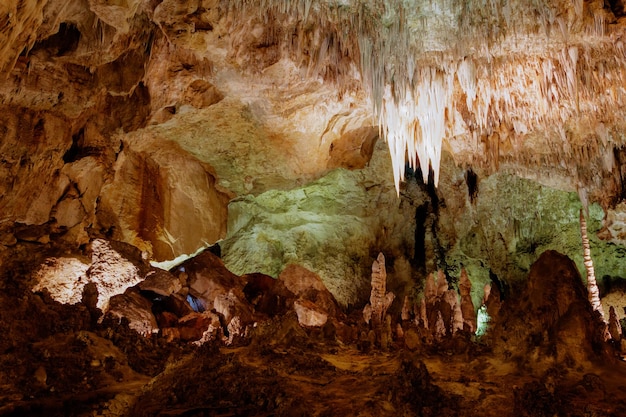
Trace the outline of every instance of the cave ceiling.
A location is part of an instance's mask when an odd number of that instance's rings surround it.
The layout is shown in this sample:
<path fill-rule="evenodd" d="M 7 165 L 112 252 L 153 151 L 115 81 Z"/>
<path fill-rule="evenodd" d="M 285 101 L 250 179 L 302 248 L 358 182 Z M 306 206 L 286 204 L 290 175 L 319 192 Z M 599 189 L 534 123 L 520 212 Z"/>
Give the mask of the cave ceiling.
<path fill-rule="evenodd" d="M 0 242 L 9 246 L 22 239 L 41 242 L 58 235 L 81 245 L 97 235 L 132 243 L 158 260 L 170 259 L 226 237 L 229 200 L 303 186 L 337 168 L 362 169 L 385 138 L 389 163 L 377 163 L 361 184 L 377 177 L 398 194 L 403 189 L 406 163 L 437 185 L 444 160 L 461 170 L 470 169 L 482 178 L 497 172 L 516 175 L 562 191 L 577 192 L 584 204 L 597 202 L 620 224 L 623 210 L 615 209 L 626 195 L 623 176 L 626 111 L 626 61 L 624 7 L 620 1 L 517 0 L 513 1 L 305 1 L 269 0 L 259 1 L 25 0 L 0 4 L 0 99 L 1 209 Z M 619 240 L 619 230 L 608 231 L 609 237 Z M 449 177 L 440 189 L 451 189 Z"/>

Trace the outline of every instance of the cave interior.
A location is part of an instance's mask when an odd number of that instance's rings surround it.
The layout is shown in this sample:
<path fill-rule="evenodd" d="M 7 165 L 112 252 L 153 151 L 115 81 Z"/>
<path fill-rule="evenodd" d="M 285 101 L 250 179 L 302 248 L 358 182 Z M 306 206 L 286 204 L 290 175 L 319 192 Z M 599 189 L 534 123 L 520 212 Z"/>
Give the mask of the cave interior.
<path fill-rule="evenodd" d="M 20 0 L 0 4 L 0 416 L 626 416 L 626 126 L 626 4 L 621 0 L 79 0 Z"/>

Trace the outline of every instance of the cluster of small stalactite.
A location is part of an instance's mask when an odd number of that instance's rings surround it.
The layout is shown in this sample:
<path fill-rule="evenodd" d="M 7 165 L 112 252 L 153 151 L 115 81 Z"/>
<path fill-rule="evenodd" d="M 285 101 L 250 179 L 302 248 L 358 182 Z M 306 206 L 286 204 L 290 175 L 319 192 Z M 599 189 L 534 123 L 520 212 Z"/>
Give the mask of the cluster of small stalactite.
<path fill-rule="evenodd" d="M 431 166 L 437 183 L 441 150 L 451 138 L 462 138 L 475 145 L 476 163 L 497 164 L 515 152 L 534 131 L 547 131 L 550 142 L 554 137 L 556 159 L 549 155 L 538 163 L 559 165 L 560 160 L 579 156 L 580 147 L 564 145 L 577 133 L 568 126 L 584 119 L 593 122 L 588 127 L 603 144 L 617 136 L 611 129 L 595 129 L 625 119 L 622 109 L 626 99 L 626 60 L 621 27 L 607 24 L 612 14 L 600 5 L 576 0 L 573 5 L 550 0 L 484 1 L 439 0 L 430 2 L 355 0 L 351 1 L 267 0 L 259 2 L 240 0 L 231 4 L 230 13 L 254 16 L 265 25 L 268 41 L 283 45 L 283 49 L 313 77 L 321 76 L 345 89 L 358 85 L 369 93 L 374 114 L 389 144 L 397 187 L 403 178 L 406 161 L 415 169 L 419 165 L 426 181 Z M 484 156 L 482 143 L 495 135 L 496 142 Z"/>

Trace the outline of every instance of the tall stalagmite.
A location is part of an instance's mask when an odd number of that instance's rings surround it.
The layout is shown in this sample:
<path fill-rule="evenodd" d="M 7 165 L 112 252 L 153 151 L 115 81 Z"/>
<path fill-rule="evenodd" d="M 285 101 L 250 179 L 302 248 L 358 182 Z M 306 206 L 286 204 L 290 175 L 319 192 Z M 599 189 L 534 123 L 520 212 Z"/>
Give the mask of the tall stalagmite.
<path fill-rule="evenodd" d="M 602 320 L 606 323 L 603 309 L 599 294 L 599 290 L 597 284 L 593 262 L 591 255 L 589 239 L 587 233 L 587 224 L 582 209 L 580 209 L 580 225 L 583 250 L 583 257 L 587 275 L 587 285 L 589 297 L 589 301 L 594 310 L 600 313 Z"/>

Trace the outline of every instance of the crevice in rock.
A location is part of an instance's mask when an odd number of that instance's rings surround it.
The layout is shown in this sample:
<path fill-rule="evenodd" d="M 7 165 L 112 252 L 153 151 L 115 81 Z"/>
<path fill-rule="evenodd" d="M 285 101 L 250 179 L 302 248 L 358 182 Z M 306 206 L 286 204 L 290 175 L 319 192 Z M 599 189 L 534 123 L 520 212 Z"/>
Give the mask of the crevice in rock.
<path fill-rule="evenodd" d="M 618 190 L 618 195 L 614 196 L 614 201 L 621 201 L 626 199 L 626 150 L 623 146 L 617 147 L 617 146 L 613 148 L 613 153 L 615 161 L 616 169 L 615 178 L 616 178 Z"/>
<path fill-rule="evenodd" d="M 83 147 L 84 143 L 84 128 L 81 128 L 76 134 L 72 135 L 72 144 L 63 156 L 63 162 L 68 163 L 74 162 L 82 157 L 81 155 L 81 151 Z"/>
<path fill-rule="evenodd" d="M 478 177 L 476 173 L 470 168 L 465 172 L 465 178 L 468 189 L 468 193 L 471 203 L 473 204 L 478 194 Z"/>
<path fill-rule="evenodd" d="M 412 266 L 417 269 L 426 272 L 426 227 L 429 207 L 429 203 L 427 202 L 416 208 L 415 217 L 415 246 L 414 255 L 412 261 Z"/>
<path fill-rule="evenodd" d="M 73 23 L 62 22 L 59 26 L 58 32 L 45 39 L 36 42 L 30 51 L 24 51 L 22 55 L 39 50 L 47 50 L 54 56 L 58 57 L 70 54 L 77 49 L 81 37 L 81 33 Z"/>
<path fill-rule="evenodd" d="M 614 15 L 618 18 L 625 16 L 626 16 L 626 6 L 623 0 L 605 0 L 604 5 L 607 6 L 607 3 Z"/>
<path fill-rule="evenodd" d="M 509 285 L 506 281 L 502 280 L 490 269 L 489 272 L 490 281 L 492 282 L 492 286 L 495 286 L 497 289 L 500 297 L 500 301 L 507 299 L 510 293 Z"/>

